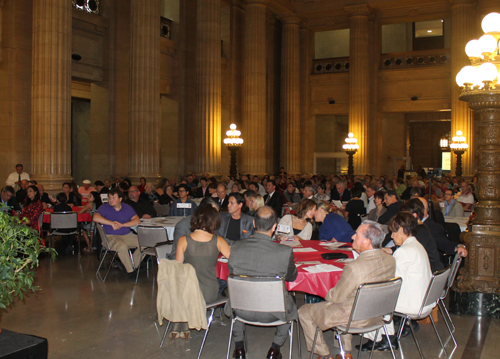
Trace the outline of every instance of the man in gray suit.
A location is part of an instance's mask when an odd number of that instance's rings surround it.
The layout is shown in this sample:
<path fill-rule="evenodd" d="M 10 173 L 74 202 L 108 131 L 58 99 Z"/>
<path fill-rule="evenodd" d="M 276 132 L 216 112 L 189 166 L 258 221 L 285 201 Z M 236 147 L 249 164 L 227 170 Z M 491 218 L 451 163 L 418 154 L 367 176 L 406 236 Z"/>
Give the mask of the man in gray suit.
<path fill-rule="evenodd" d="M 176 250 L 177 244 L 180 238 L 187 235 L 191 233 L 191 214 L 177 223 L 174 229 L 174 236 L 173 241 L 172 252 L 166 256 L 171 260 L 175 260 L 176 256 Z M 217 201 L 210 197 L 205 197 L 200 203 L 200 205 L 206 203 L 211 204 L 217 211 L 221 210 Z"/>
<path fill-rule="evenodd" d="M 255 234 L 248 239 L 234 242 L 231 247 L 231 255 L 228 262 L 228 269 L 231 274 L 240 275 L 273 276 L 283 277 L 285 281 L 294 281 L 298 274 L 294 262 L 293 252 L 291 247 L 281 245 L 273 242 L 271 237 L 276 227 L 277 217 L 273 208 L 264 206 L 257 211 L 254 218 Z M 287 339 L 290 324 L 285 324 L 277 327 L 272 345 L 267 355 L 267 359 L 274 359 L 281 358 L 280 348 Z M 245 359 L 244 343 L 244 324 L 236 320 L 233 329 L 233 335 L 235 342 L 234 359 Z M 235 313 L 242 318 L 249 320 L 263 322 L 272 322 L 278 319 L 284 320 L 284 313 L 261 313 L 241 311 Z M 297 309 L 292 297 L 289 293 L 287 299 L 288 318 L 297 319 Z M 226 314 L 230 316 L 231 310 L 228 302 L 225 309 Z"/>
<path fill-rule="evenodd" d="M 239 193 L 230 193 L 228 200 L 228 212 L 221 213 L 221 225 L 219 229 L 219 235 L 225 238 L 230 245 L 234 241 L 250 238 L 250 237 L 254 232 L 253 217 L 242 213 L 242 208 L 245 202 L 245 199 L 243 195 Z"/>
<path fill-rule="evenodd" d="M 299 317 L 304 333 L 308 350 L 312 351 L 312 345 L 317 326 L 324 331 L 341 324 L 347 324 L 358 287 L 364 283 L 383 281 L 394 278 L 396 265 L 393 257 L 383 252 L 380 248 L 385 236 L 383 229 L 380 225 L 372 221 L 364 221 L 353 236 L 353 250 L 359 253 L 359 257 L 345 266 L 341 277 L 336 286 L 330 289 L 326 297 L 326 301 L 315 304 L 306 304 L 299 309 Z M 318 359 L 333 359 L 323 337 L 323 333 L 319 331 L 314 352 L 319 355 Z M 352 359 L 351 350 L 351 335 L 346 335 L 341 337 L 343 344 L 346 359 Z M 372 323 L 360 323 L 360 326 L 367 325 Z M 335 359 L 342 358 L 339 353 Z"/>

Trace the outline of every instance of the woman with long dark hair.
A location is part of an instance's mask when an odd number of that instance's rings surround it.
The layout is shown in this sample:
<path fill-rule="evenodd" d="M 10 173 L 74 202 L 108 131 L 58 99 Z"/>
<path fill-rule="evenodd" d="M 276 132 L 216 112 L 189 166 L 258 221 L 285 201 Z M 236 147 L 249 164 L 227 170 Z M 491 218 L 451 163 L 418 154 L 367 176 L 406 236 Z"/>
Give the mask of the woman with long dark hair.
<path fill-rule="evenodd" d="M 35 185 L 27 186 L 26 192 L 27 194 L 22 212 L 20 216 L 21 219 L 25 218 L 24 223 L 28 226 L 38 231 L 40 230 L 38 221 L 40 216 L 43 211 L 43 204 L 40 198 L 39 190 Z"/>

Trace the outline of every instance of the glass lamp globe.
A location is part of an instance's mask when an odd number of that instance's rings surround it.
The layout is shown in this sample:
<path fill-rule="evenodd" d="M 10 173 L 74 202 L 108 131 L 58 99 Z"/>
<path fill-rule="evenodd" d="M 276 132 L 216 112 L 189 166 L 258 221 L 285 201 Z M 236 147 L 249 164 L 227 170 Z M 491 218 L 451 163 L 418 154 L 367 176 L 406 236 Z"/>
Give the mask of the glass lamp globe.
<path fill-rule="evenodd" d="M 485 33 L 494 32 L 500 32 L 500 14 L 495 12 L 492 12 L 484 17 L 482 21 L 481 26 L 483 30 Z"/>
<path fill-rule="evenodd" d="M 462 67 L 462 69 L 457 76 L 457 84 L 462 87 L 465 83 L 472 84 L 476 84 L 477 70 L 474 66 L 469 66 Z M 460 78 L 460 83 L 459 81 Z"/>
<path fill-rule="evenodd" d="M 475 58 L 482 57 L 482 53 L 480 47 L 479 41 L 475 39 L 473 39 L 468 42 L 465 48 L 466 53 L 468 57 Z"/>
<path fill-rule="evenodd" d="M 479 47 L 481 53 L 492 53 L 496 50 L 497 46 L 497 42 L 495 38 L 491 35 L 483 35 L 478 39 Z"/>
<path fill-rule="evenodd" d="M 487 62 L 480 65 L 477 71 L 480 81 L 494 81 L 497 75 L 498 71 L 495 65 L 489 62 Z"/>

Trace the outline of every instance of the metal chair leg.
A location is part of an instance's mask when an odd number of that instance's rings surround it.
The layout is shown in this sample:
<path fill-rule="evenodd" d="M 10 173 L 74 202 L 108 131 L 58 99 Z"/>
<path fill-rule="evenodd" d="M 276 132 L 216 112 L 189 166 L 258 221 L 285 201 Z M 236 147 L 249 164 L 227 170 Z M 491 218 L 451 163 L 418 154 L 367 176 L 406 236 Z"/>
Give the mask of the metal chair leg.
<path fill-rule="evenodd" d="M 117 252 L 114 252 L 112 259 L 109 265 L 105 276 L 103 280 L 104 283 L 108 275 L 114 261 L 117 254 Z"/>
<path fill-rule="evenodd" d="M 379 329 L 377 329 L 375 335 L 375 336 L 372 347 L 370 354 L 370 355 L 369 359 L 371 359 L 373 355 L 375 344 L 375 342 L 378 337 Z M 392 350 L 392 346 L 391 344 L 391 348 Z M 390 344 L 390 341 L 389 342 Z M 361 347 L 360 348 L 361 350 Z"/>
<path fill-rule="evenodd" d="M 390 335 L 389 337 L 388 331 L 386 325 L 383 326 L 383 327 L 386 337 L 386 338 L 391 345 L 390 346 L 391 352 L 393 359 L 396 359 L 395 353 L 390 340 Z M 373 350 L 372 351 L 373 353 Z"/>
<path fill-rule="evenodd" d="M 398 331 L 397 340 L 400 352 L 401 358 L 402 359 L 404 359 L 404 354 L 402 346 L 400 340 L 402 334 L 403 328 L 404 330 L 404 325 L 406 321 L 407 317 L 401 317 L 401 319 L 400 326 Z"/>
<path fill-rule="evenodd" d="M 289 359 L 292 359 L 292 353 L 293 337 L 293 333 L 294 321 L 292 321 L 291 324 L 289 332 L 289 338 L 290 336 L 289 345 Z"/>
<path fill-rule="evenodd" d="M 458 345 L 452 329 L 450 326 L 451 322 L 449 325 L 448 321 L 444 318 L 443 310 L 441 309 L 441 305 L 445 306 L 444 305 L 440 300 L 438 306 L 440 310 L 444 320 L 446 326 L 454 343 L 454 348 L 452 352 L 453 353 L 456 349 Z"/>
<path fill-rule="evenodd" d="M 412 319 L 408 320 L 408 321 L 412 335 L 418 350 L 420 355 L 421 359 L 425 359 L 424 357 L 421 349 L 417 339 L 415 333 L 411 324 L 411 320 Z"/>
<path fill-rule="evenodd" d="M 234 318 L 231 318 L 231 324 L 229 338 L 227 352 L 226 359 L 229 359 L 230 348 L 231 348 L 232 335 L 234 323 Z"/>
<path fill-rule="evenodd" d="M 96 272 L 96 277 L 99 272 L 103 263 L 105 257 L 108 251 L 107 249 L 106 251 L 100 262 L 100 264 Z M 101 253 L 102 255 L 102 250 Z"/>
<path fill-rule="evenodd" d="M 215 308 L 210 308 L 211 312 L 207 321 L 207 328 L 204 335 L 199 351 L 197 358 L 198 359 L 200 358 L 201 354 L 205 344 L 208 333 L 210 329 L 211 323 L 212 323 L 214 314 Z"/>
<path fill-rule="evenodd" d="M 455 327 L 450 315 L 443 301 L 441 300 L 438 301 L 438 306 L 442 313 L 443 318 L 448 321 L 451 327 L 453 332 L 455 331 Z M 445 316 L 446 313 L 446 318 Z"/>
<path fill-rule="evenodd" d="M 171 323 L 172 322 L 168 321 L 165 331 L 160 344 L 160 348 L 161 348 L 163 344 L 167 334 L 169 327 Z"/>
<path fill-rule="evenodd" d="M 362 345 L 363 343 L 364 334 L 363 332 L 360 336 L 360 340 L 359 345 L 360 349 L 358 350 L 357 359 L 359 359 Z"/>
<path fill-rule="evenodd" d="M 139 267 L 137 269 L 136 277 L 135 281 L 135 285 L 137 285 L 139 275 L 140 271 L 140 264 Z M 130 254 L 130 251 L 129 252 Z"/>
<path fill-rule="evenodd" d="M 301 357 L 301 341 L 300 330 L 301 326 L 298 320 L 296 321 L 297 327 L 297 341 L 298 345 L 299 359 L 303 359 Z"/>
<path fill-rule="evenodd" d="M 337 330 L 336 335 L 337 339 L 339 344 L 340 354 L 343 359 L 345 359 L 345 352 L 343 348 L 342 341 L 340 335 Z"/>
<path fill-rule="evenodd" d="M 435 325 L 435 323 L 432 317 L 432 315 L 429 315 L 430 320 L 437 337 L 438 337 L 439 342 L 445 354 L 446 356 L 447 354 L 447 353 L 439 334 Z M 445 321 L 446 323 L 446 320 Z"/>
<path fill-rule="evenodd" d="M 320 329 L 318 326 L 316 329 L 316 331 L 313 343 L 311 350 L 311 352 L 310 359 L 313 359 L 314 351 L 317 338 L 318 333 Z"/>

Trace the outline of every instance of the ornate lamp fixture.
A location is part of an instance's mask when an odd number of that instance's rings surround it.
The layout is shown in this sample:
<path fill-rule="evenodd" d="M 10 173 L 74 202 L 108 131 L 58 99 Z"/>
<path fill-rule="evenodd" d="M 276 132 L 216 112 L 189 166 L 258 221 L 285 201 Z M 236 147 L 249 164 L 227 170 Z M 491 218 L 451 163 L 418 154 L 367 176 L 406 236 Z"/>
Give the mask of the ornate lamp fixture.
<path fill-rule="evenodd" d="M 456 176 L 461 176 L 462 174 L 462 155 L 466 152 L 468 148 L 468 144 L 466 143 L 466 139 L 463 135 L 462 131 L 457 131 L 455 136 L 453 136 L 452 141 L 450 145 L 451 150 L 455 153 L 457 157 L 456 170 Z"/>
<path fill-rule="evenodd" d="M 440 148 L 442 152 L 446 152 L 450 151 L 449 143 L 448 138 L 447 136 L 443 136 L 440 140 Z"/>
<path fill-rule="evenodd" d="M 494 310 L 490 308 L 490 304 L 500 299 L 500 262 L 500 241 L 498 240 L 500 232 L 500 178 L 498 174 L 500 170 L 500 83 L 499 79 L 500 59 L 498 45 L 500 38 L 500 13 L 490 13 L 482 20 L 482 29 L 486 33 L 477 40 L 472 40 L 466 45 L 465 50 L 472 64 L 464 67 L 456 76 L 457 84 L 463 88 L 459 99 L 468 103 L 470 109 L 474 111 L 479 119 L 478 152 L 478 184 L 476 192 L 478 202 L 474 205 L 475 217 L 469 221 L 469 231 L 461 235 L 469 251 L 469 255 L 454 287 L 450 301 L 453 311 L 460 314 L 475 314 L 495 316 Z M 463 152 L 465 140 L 459 139 L 457 149 Z"/>
<path fill-rule="evenodd" d="M 350 175 L 354 174 L 353 157 L 353 156 L 357 151 L 359 149 L 359 145 L 357 145 L 357 140 L 354 136 L 353 133 L 349 133 L 347 138 L 345 140 L 345 144 L 342 146 L 344 150 L 348 156 L 348 174 Z"/>
<path fill-rule="evenodd" d="M 223 140 L 224 143 L 230 152 L 231 153 L 230 158 L 230 176 L 237 177 L 237 168 L 236 153 L 243 143 L 243 139 L 239 137 L 241 135 L 241 131 L 237 130 L 237 126 L 234 124 L 230 124 L 230 130 L 227 131 L 226 134 L 228 137 Z"/>

